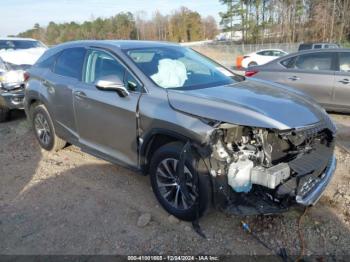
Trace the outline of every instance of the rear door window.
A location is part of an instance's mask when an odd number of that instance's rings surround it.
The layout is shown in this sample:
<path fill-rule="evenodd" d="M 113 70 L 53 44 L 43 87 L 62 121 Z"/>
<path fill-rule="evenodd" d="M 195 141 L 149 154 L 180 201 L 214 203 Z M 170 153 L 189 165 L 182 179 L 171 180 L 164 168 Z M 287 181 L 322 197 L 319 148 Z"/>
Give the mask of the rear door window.
<path fill-rule="evenodd" d="M 40 68 L 53 70 L 56 60 L 60 53 L 59 53 L 52 55 L 47 58 L 44 60 L 34 65 L 39 68 Z"/>
<path fill-rule="evenodd" d="M 270 56 L 271 54 L 271 52 L 269 51 L 261 51 L 256 53 L 259 55 L 266 56 Z"/>
<path fill-rule="evenodd" d="M 69 77 L 76 79 L 80 81 L 82 77 L 82 70 L 84 62 L 86 52 L 86 48 L 69 48 L 71 49 L 64 50 L 57 59 L 54 70 L 54 74 L 55 73 L 59 75 Z"/>
<path fill-rule="evenodd" d="M 313 53 L 311 54 L 306 54 L 298 56 L 297 56 L 294 67 L 298 69 L 307 70 L 319 71 L 324 70 L 332 70 L 332 66 L 333 54 L 331 53 Z"/>
<path fill-rule="evenodd" d="M 339 53 L 339 71 L 341 72 L 345 72 L 349 73 L 350 71 L 350 52 L 343 52 Z"/>
<path fill-rule="evenodd" d="M 285 55 L 285 53 L 278 50 L 272 50 L 272 56 L 276 56 L 277 57 Z"/>

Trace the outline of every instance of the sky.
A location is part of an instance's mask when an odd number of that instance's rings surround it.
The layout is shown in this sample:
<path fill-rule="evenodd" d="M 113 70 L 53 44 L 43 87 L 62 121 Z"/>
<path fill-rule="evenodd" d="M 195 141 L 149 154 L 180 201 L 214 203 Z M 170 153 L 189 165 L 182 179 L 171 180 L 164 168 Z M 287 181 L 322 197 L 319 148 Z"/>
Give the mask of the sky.
<path fill-rule="evenodd" d="M 218 0 L 0 0 L 0 11 L 1 15 L 0 32 L 0 36 L 15 35 L 21 32 L 32 28 L 35 23 L 39 23 L 42 26 L 46 26 L 51 21 L 58 23 L 75 21 L 76 22 L 82 22 L 93 18 L 101 17 L 106 18 L 121 12 L 129 11 L 133 13 L 140 11 L 145 11 L 148 15 L 149 19 L 154 11 L 158 10 L 163 14 L 169 14 L 175 9 L 181 6 L 185 6 L 192 10 L 199 12 L 203 16 L 211 15 L 219 22 L 219 17 L 218 13 L 225 10 L 225 6 L 221 5 Z"/>

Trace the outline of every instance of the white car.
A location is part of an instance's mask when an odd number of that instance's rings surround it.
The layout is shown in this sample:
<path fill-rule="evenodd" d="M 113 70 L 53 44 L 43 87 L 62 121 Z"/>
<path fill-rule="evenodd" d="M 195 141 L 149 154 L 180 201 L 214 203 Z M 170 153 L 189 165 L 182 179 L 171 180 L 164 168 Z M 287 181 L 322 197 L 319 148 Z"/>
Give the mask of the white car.
<path fill-rule="evenodd" d="M 10 111 L 14 109 L 22 109 L 23 107 L 24 91 L 25 71 L 32 66 L 47 49 L 45 45 L 39 41 L 33 39 L 23 38 L 8 37 L 6 38 L 0 38 L 0 122 L 6 121 L 10 115 Z"/>
<path fill-rule="evenodd" d="M 263 49 L 265 50 L 261 50 L 245 55 L 244 56 L 241 65 L 243 68 L 247 68 L 252 66 L 261 65 L 262 65 L 273 60 L 277 58 L 288 54 L 288 53 L 282 50 L 278 49 Z"/>
<path fill-rule="evenodd" d="M 26 38 L 7 37 L 5 38 L 0 38 L 0 56 L 2 60 L 10 64 L 17 65 L 33 65 L 42 54 L 46 51 L 47 47 L 43 43 L 39 41 L 34 39 Z"/>

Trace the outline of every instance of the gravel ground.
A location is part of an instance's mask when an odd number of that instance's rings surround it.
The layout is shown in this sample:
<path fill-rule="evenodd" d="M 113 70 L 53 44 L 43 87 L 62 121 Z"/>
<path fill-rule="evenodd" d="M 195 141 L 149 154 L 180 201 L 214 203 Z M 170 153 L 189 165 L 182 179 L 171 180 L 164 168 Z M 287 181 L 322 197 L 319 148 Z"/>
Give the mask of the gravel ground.
<path fill-rule="evenodd" d="M 49 153 L 40 149 L 22 113 L 17 113 L 16 119 L 0 125 L 0 254 L 185 254 L 213 254 L 217 255 L 238 254 L 272 254 L 269 250 L 241 230 L 240 223 L 242 218 L 231 216 L 212 210 L 199 222 L 208 239 L 203 239 L 194 232 L 190 224 L 180 221 L 166 213 L 159 205 L 152 193 L 148 177 L 141 176 L 131 171 L 98 159 L 81 152 L 78 148 L 71 146 L 57 153 Z M 340 147 L 336 147 L 338 166 L 334 179 L 317 205 L 307 210 L 300 229 L 304 237 L 305 255 L 348 255 L 350 243 L 350 154 Z M 298 223 L 303 210 L 295 208 L 279 216 L 261 216 L 244 218 L 253 230 L 272 248 L 285 247 L 289 255 L 298 255 L 302 249 L 298 231 Z M 332 115 L 340 123 L 340 133 L 350 127 L 350 116 L 342 115 Z M 348 143 L 350 139 L 345 131 L 340 142 Z"/>

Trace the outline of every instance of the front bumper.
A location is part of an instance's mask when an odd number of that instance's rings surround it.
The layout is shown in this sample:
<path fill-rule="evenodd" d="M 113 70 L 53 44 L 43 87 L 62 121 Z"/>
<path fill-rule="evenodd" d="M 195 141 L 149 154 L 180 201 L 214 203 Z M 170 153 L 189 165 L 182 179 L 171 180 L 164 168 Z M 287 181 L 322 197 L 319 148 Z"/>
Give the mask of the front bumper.
<path fill-rule="evenodd" d="M 320 177 L 315 180 L 310 180 L 303 185 L 304 189 L 305 194 L 299 195 L 296 196 L 296 202 L 299 204 L 306 206 L 310 206 L 315 205 L 322 195 L 322 194 L 331 180 L 335 171 L 336 167 L 336 161 L 337 163 L 335 156 L 333 155 L 331 159 L 330 163 L 325 171 Z M 312 184 L 312 186 L 309 185 Z"/>
<path fill-rule="evenodd" d="M 10 109 L 23 109 L 24 107 L 24 89 L 22 88 L 19 89 L 6 91 L 4 90 L 0 90 L 0 107 L 2 107 Z"/>

